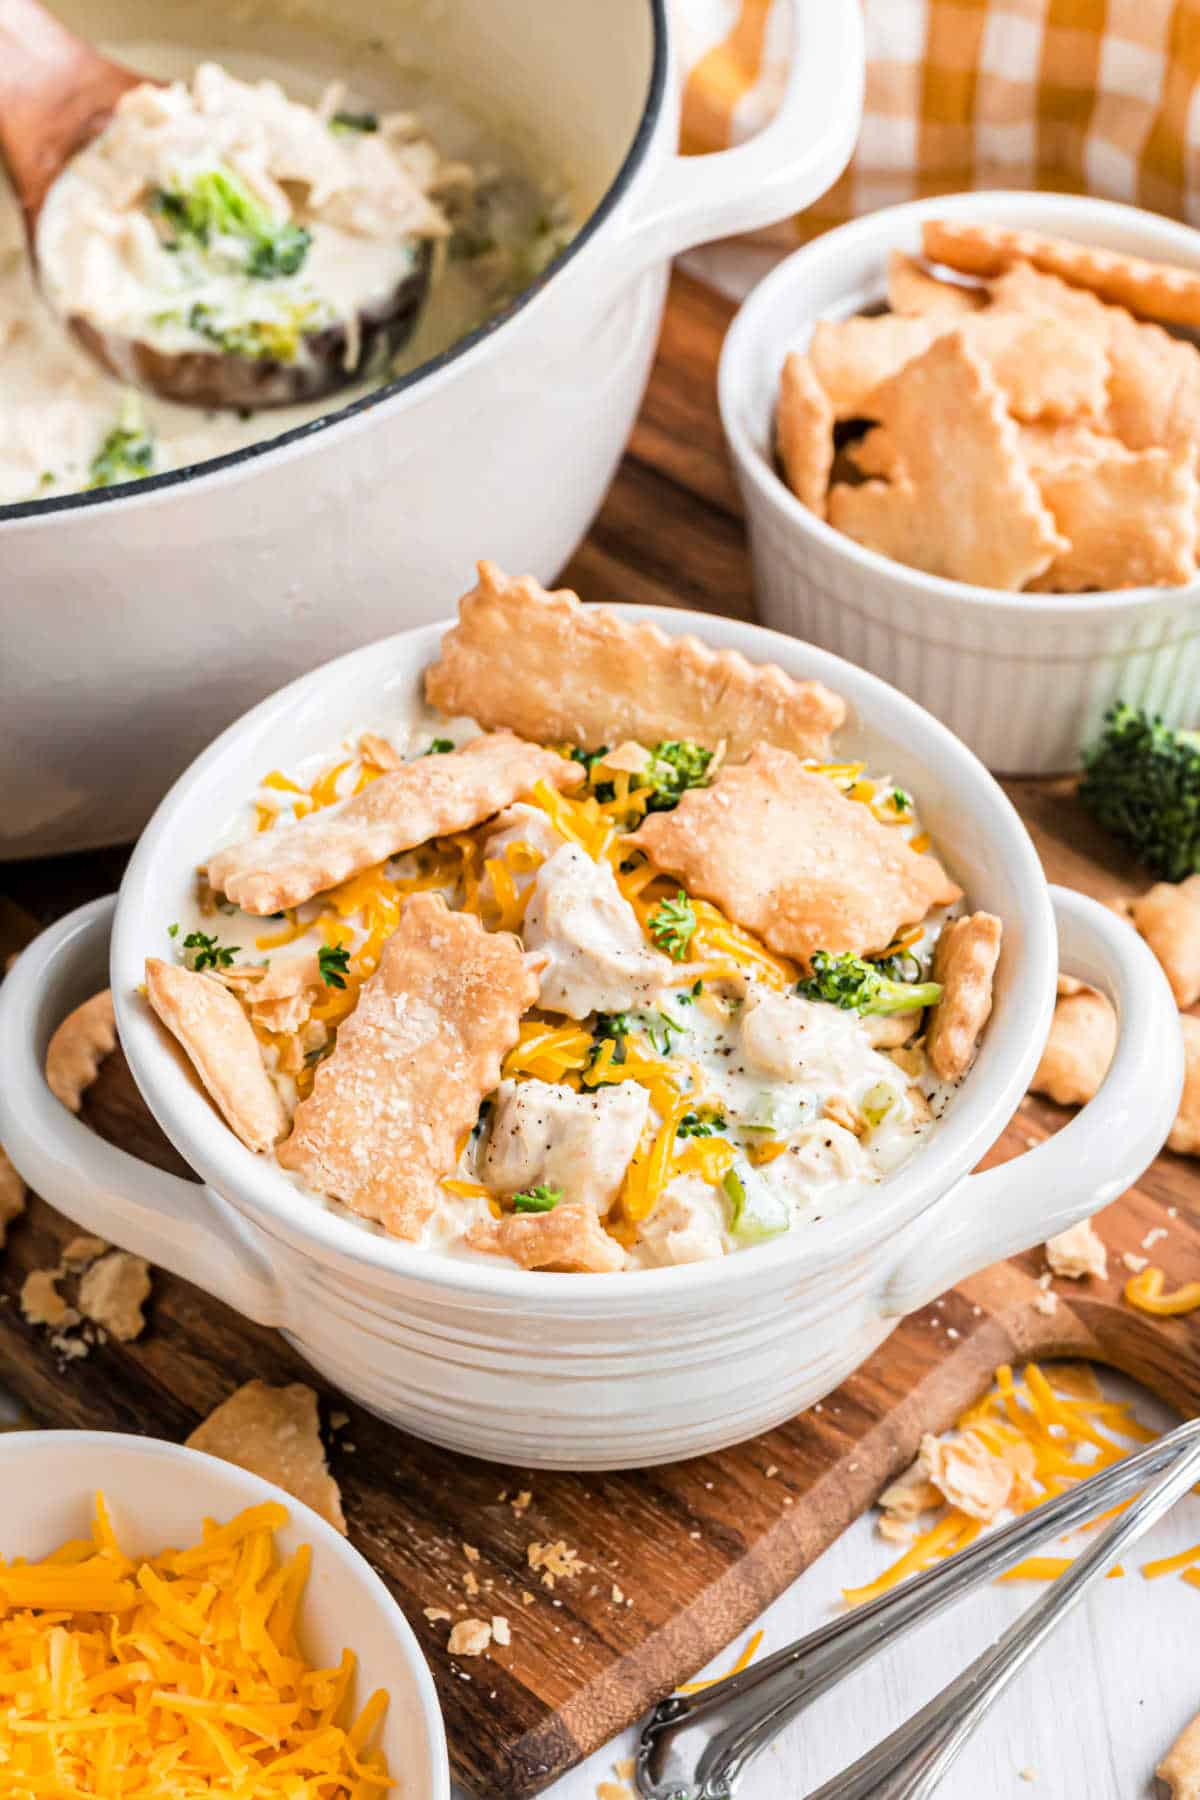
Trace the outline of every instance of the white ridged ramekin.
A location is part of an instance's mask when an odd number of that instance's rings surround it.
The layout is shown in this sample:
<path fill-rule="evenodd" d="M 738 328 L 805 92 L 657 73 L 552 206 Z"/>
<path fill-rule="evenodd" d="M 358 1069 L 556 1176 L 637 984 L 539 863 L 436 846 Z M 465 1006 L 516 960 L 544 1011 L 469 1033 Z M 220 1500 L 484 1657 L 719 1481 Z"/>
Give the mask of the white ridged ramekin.
<path fill-rule="evenodd" d="M 1200 269 L 1200 233 L 1133 208 L 1076 196 L 983 191 L 922 201 L 885 210 L 830 233 L 789 257 L 754 290 L 731 327 L 721 358 L 719 385 L 722 418 L 746 508 L 761 622 L 827 648 L 894 684 L 948 725 L 993 769 L 1011 774 L 1045 774 L 1077 768 L 1081 746 L 1097 735 L 1105 709 L 1119 698 L 1161 712 L 1170 723 L 1193 725 L 1200 684 L 1200 580 L 1181 587 L 1063 596 L 1012 594 L 930 576 L 868 550 L 824 523 L 794 497 L 774 469 L 773 420 L 780 370 L 787 351 L 804 348 L 817 318 L 847 316 L 884 298 L 886 258 L 893 248 L 919 252 L 922 219 L 943 215 L 1035 229 Z"/>

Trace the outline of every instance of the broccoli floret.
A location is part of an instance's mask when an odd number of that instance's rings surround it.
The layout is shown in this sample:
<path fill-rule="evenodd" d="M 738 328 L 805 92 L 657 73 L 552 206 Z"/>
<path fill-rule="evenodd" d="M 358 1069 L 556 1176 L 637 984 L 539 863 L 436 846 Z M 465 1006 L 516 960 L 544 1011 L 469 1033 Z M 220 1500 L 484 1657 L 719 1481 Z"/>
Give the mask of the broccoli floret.
<path fill-rule="evenodd" d="M 326 986 L 344 991 L 347 985 L 345 977 L 350 973 L 350 954 L 347 946 L 337 946 L 321 945 L 318 951 L 318 962 L 320 977 Z"/>
<path fill-rule="evenodd" d="M 554 1188 L 544 1184 L 539 1184 L 530 1190 L 518 1193 L 513 1196 L 514 1210 L 518 1213 L 543 1213 L 552 1210 L 563 1198 L 563 1190 Z"/>
<path fill-rule="evenodd" d="M 135 401 L 128 401 L 123 410 L 120 420 L 107 435 L 91 464 L 87 486 L 91 490 L 141 479 L 152 473 L 155 453 L 154 439 L 142 422 L 140 408 Z"/>
<path fill-rule="evenodd" d="M 612 1058 L 612 1064 L 623 1064 L 626 1059 L 626 1040 L 631 1028 L 629 1019 L 625 1013 L 607 1014 L 597 1013 L 593 1029 L 593 1042 L 589 1051 L 589 1064 L 594 1064 L 606 1040 L 611 1039 L 615 1046 Z"/>
<path fill-rule="evenodd" d="M 648 929 L 657 946 L 674 960 L 679 961 L 685 957 L 698 924 L 689 896 L 680 888 L 675 897 L 666 897 L 649 917 Z"/>
<path fill-rule="evenodd" d="M 652 753 L 653 761 L 636 785 L 641 789 L 648 785 L 653 789 L 647 803 L 647 811 L 669 810 L 675 807 L 687 789 L 706 785 L 714 752 L 691 740 L 664 740 L 654 747 Z"/>
<path fill-rule="evenodd" d="M 371 111 L 356 112 L 347 110 L 338 110 L 332 116 L 329 123 L 330 130 L 336 134 L 374 134 L 380 129 L 378 115 Z"/>
<path fill-rule="evenodd" d="M 685 1113 L 676 1128 L 676 1136 L 681 1137 L 710 1137 L 724 1132 L 727 1128 L 727 1122 L 724 1116 L 711 1107 L 702 1107 L 696 1110 Z"/>
<path fill-rule="evenodd" d="M 277 221 L 228 170 L 217 168 L 199 173 L 186 188 L 154 190 L 150 203 L 169 229 L 168 248 L 177 249 L 190 242 L 208 250 L 215 239 L 232 240 L 238 247 L 243 273 L 265 280 L 294 274 L 303 266 L 311 241 L 311 233 L 290 221 Z"/>
<path fill-rule="evenodd" d="M 252 360 L 273 360 L 283 363 L 293 363 L 298 356 L 306 327 L 312 322 L 317 310 L 315 302 L 299 303 L 286 308 L 284 317 L 276 320 L 255 320 L 226 326 L 221 324 L 209 306 L 197 301 L 188 313 L 188 326 L 226 353 Z"/>
<path fill-rule="evenodd" d="M 1104 731 L 1098 743 L 1084 753 L 1085 771 L 1078 791 L 1081 800 L 1101 823 L 1128 846 L 1153 874 L 1175 883 L 1200 870 L 1200 732 L 1171 729 L 1157 716 L 1119 702 L 1106 714 Z"/>
<path fill-rule="evenodd" d="M 907 1011 L 935 1004 L 941 997 L 941 985 L 934 982 L 908 982 L 896 979 L 886 963 L 876 964 L 849 953 L 836 955 L 817 949 L 811 959 L 811 974 L 797 982 L 796 990 L 802 997 L 866 1014 L 887 1014 Z"/>

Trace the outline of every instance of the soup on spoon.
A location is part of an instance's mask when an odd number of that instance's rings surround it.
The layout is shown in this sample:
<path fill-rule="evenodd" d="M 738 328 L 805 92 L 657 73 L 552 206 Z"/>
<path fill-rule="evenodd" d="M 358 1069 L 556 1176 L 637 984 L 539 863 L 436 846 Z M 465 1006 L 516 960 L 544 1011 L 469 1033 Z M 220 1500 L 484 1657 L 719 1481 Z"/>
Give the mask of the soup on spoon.
<path fill-rule="evenodd" d="M 460 91 L 452 71 L 428 70 L 405 49 L 329 30 L 297 32 L 292 16 L 279 16 L 278 53 L 267 48 L 271 16 L 265 6 L 228 71 L 205 60 L 210 24 L 202 7 L 164 17 L 164 29 L 181 40 L 130 41 L 127 65 L 104 58 L 31 0 L 0 0 L 0 506 L 122 483 L 200 462 L 298 427 L 435 357 L 490 318 L 537 278 L 576 224 L 561 173 L 534 161 L 532 134 L 490 116 L 485 96 Z M 135 73 L 147 67 L 178 75 L 169 85 Z"/>
<path fill-rule="evenodd" d="M 49 189 L 39 214 L 34 241 L 42 287 L 52 307 L 116 376 L 180 402 L 212 407 L 257 408 L 314 399 L 384 369 L 410 333 L 428 288 L 435 249 L 452 231 L 440 198 L 470 175 L 444 162 L 411 116 L 353 114 L 295 103 L 273 82 L 244 83 L 213 64 L 202 64 L 189 83 L 137 86 L 120 99 L 109 123 L 68 165 Z"/>

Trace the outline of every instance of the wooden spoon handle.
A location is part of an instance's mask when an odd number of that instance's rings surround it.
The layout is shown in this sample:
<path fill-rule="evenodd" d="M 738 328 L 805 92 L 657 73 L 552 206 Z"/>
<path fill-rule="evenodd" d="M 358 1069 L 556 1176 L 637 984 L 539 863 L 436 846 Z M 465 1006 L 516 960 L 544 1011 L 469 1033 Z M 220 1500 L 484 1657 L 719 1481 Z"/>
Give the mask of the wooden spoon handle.
<path fill-rule="evenodd" d="M 143 77 L 101 56 L 94 48 L 73 35 L 35 0 L 0 0 L 0 156 L 5 161 L 31 237 L 44 196 L 67 160 L 103 127 L 122 93 L 141 82 Z"/>

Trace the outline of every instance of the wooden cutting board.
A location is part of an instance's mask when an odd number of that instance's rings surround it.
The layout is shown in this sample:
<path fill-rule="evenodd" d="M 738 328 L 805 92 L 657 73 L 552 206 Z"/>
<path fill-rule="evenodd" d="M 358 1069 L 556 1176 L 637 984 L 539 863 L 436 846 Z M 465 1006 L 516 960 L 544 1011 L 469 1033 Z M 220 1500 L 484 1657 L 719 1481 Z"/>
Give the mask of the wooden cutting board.
<path fill-rule="evenodd" d="M 1153 1320 L 1123 1304 L 1121 1252 L 1137 1252 L 1156 1226 L 1169 1234 L 1152 1248 L 1172 1288 L 1200 1271 L 1200 1187 L 1195 1164 L 1166 1155 L 1100 1221 L 1114 1274 L 1108 1283 L 1056 1284 L 1061 1302 L 1050 1318 L 1034 1308 L 1042 1262 L 1037 1252 L 986 1271 L 903 1323 L 886 1345 L 821 1408 L 760 1439 L 714 1456 L 638 1473 L 574 1476 L 487 1465 L 431 1448 L 383 1425 L 328 1390 L 324 1416 L 348 1414 L 348 1424 L 327 1431 L 353 1540 L 383 1576 L 414 1625 L 437 1681 L 457 1777 L 485 1800 L 514 1800 L 538 1792 L 692 1673 L 728 1642 L 870 1503 L 884 1482 L 912 1459 L 921 1431 L 946 1427 L 983 1389 L 1002 1360 L 1087 1355 L 1131 1373 L 1180 1410 L 1200 1411 L 1200 1320 Z M 752 618 L 751 586 L 735 491 L 724 460 L 714 394 L 716 352 L 731 309 L 705 288 L 677 276 L 656 371 L 626 459 L 593 531 L 565 575 L 589 597 L 673 603 Z M 134 1430 L 178 1439 L 244 1379 L 306 1379 L 305 1368 L 279 1335 L 251 1325 L 176 1277 L 156 1274 L 147 1332 L 136 1345 L 96 1347 L 86 1359 L 62 1365 L 42 1331 L 25 1323 L 16 1298 L 29 1271 L 54 1264 L 73 1226 L 35 1200 L 0 1258 L 0 1378 L 44 1424 Z M 1136 888 L 1139 878 L 1076 808 L 1068 783 L 1010 783 L 1010 791 L 1031 827 L 1051 878 L 1102 896 Z M 116 885 L 125 856 L 118 851 L 0 869 L 0 958 L 71 907 Z M 87 1122 L 139 1156 L 187 1173 L 148 1116 L 118 1055 L 108 1062 L 85 1104 Z M 448 1608 L 455 1617 L 507 1615 L 513 1642 L 483 1658 L 455 1664 L 446 1654 L 447 1622 L 427 1622 L 423 1608 Z M 987 1162 L 1018 1156 L 1066 1117 L 1046 1102 L 1028 1100 Z M 548 1591 L 527 1566 L 528 1543 L 564 1540 L 588 1567 Z"/>

